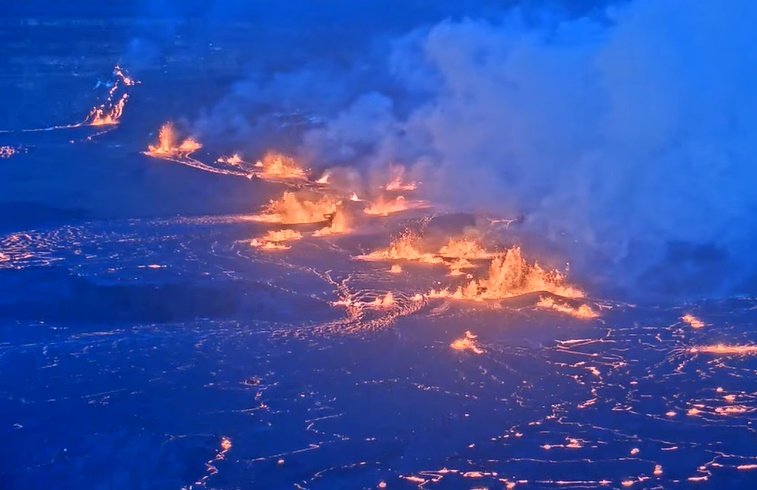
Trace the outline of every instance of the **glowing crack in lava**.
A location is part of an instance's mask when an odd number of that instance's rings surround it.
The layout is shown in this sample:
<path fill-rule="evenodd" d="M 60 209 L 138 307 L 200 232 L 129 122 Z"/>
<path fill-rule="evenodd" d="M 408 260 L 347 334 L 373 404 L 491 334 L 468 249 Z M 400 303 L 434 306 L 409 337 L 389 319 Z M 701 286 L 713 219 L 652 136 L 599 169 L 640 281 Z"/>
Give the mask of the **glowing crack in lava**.
<path fill-rule="evenodd" d="M 270 231 L 262 237 L 253 239 L 249 244 L 253 247 L 265 250 L 287 250 L 292 247 L 285 243 L 302 239 L 302 234 L 294 230 L 288 229 Z"/>
<path fill-rule="evenodd" d="M 403 196 L 398 196 L 391 199 L 387 199 L 381 196 L 364 209 L 365 214 L 377 216 L 386 216 L 408 210 L 416 210 L 428 208 L 430 204 L 424 201 L 408 200 Z"/>
<path fill-rule="evenodd" d="M 730 356 L 736 356 L 757 355 L 757 345 L 737 345 L 716 344 L 712 345 L 701 345 L 693 347 L 689 350 L 690 353 L 697 354 L 697 353 Z"/>
<path fill-rule="evenodd" d="M 307 180 L 308 176 L 307 172 L 297 164 L 294 158 L 277 152 L 268 152 L 262 159 L 254 165 L 260 169 L 259 177 L 266 179 L 282 179 Z"/>
<path fill-rule="evenodd" d="M 310 197 L 287 190 L 279 199 L 271 200 L 261 213 L 252 216 L 251 220 L 270 223 L 294 224 L 320 223 L 328 220 L 336 213 L 339 200 L 327 195 L 317 195 Z"/>
<path fill-rule="evenodd" d="M 581 290 L 566 283 L 565 276 L 557 270 L 545 270 L 536 263 L 531 264 L 526 261 L 519 247 L 512 247 L 503 254 L 497 255 L 490 264 L 487 277 L 478 280 L 474 279 L 452 291 L 448 289 L 432 290 L 428 295 L 433 298 L 448 298 L 466 300 L 495 300 L 513 297 L 535 292 L 549 292 L 556 295 L 571 298 L 580 298 L 585 295 Z"/>
<path fill-rule="evenodd" d="M 466 351 L 475 354 L 480 355 L 484 353 L 484 350 L 480 346 L 477 341 L 477 335 L 475 335 L 469 331 L 465 331 L 464 336 L 456 339 L 449 346 L 454 350 L 464 352 Z"/>
<path fill-rule="evenodd" d="M 167 122 L 160 127 L 157 144 L 148 146 L 148 150 L 144 154 L 158 158 L 173 158 L 180 159 L 185 158 L 203 147 L 199 142 L 190 137 L 179 142 L 174 125 L 170 122 Z"/>

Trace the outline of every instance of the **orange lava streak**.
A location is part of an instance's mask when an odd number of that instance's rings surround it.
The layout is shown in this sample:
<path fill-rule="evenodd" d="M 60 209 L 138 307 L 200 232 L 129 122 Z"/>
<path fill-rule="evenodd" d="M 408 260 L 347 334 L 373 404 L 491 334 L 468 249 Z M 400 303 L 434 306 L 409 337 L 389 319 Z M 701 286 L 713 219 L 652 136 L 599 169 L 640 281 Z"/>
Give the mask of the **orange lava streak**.
<path fill-rule="evenodd" d="M 575 307 L 567 303 L 559 302 L 550 297 L 542 297 L 537 303 L 537 307 L 547 309 L 551 309 L 558 312 L 572 316 L 579 319 L 591 319 L 599 317 L 599 313 L 593 310 L 589 305 L 585 304 Z"/>
<path fill-rule="evenodd" d="M 716 354 L 717 355 L 757 355 L 757 345 L 737 345 L 715 344 L 713 345 L 701 345 L 690 348 L 690 353 Z"/>
<path fill-rule="evenodd" d="M 698 329 L 704 327 L 706 324 L 696 317 L 692 315 L 687 313 L 680 318 L 685 323 L 689 325 L 693 328 Z"/>

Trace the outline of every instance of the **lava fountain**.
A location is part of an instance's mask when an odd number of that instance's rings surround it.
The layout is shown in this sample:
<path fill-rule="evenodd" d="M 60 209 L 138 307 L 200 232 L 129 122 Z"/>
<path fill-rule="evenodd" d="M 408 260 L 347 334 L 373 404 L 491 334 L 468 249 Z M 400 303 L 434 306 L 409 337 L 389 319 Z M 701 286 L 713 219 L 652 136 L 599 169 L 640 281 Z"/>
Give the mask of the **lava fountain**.
<path fill-rule="evenodd" d="M 505 252 L 494 257 L 489 267 L 488 276 L 478 280 L 474 279 L 453 291 L 448 289 L 438 290 L 433 290 L 429 293 L 430 297 L 470 300 L 495 300 L 513 297 L 535 292 L 549 292 L 556 295 L 569 298 L 580 298 L 585 295 L 581 290 L 566 283 L 565 276 L 557 270 L 545 270 L 536 263 L 531 264 L 526 261 L 519 247 L 512 247 Z"/>
<path fill-rule="evenodd" d="M 200 143 L 191 137 L 183 140 L 179 143 L 174 125 L 170 122 L 166 122 L 159 130 L 157 145 L 149 145 L 148 149 L 145 153 L 146 155 L 158 158 L 185 158 L 202 147 Z"/>
<path fill-rule="evenodd" d="M 299 166 L 294 158 L 285 155 L 277 152 L 267 152 L 264 157 L 254 165 L 260 169 L 259 177 L 266 179 L 284 179 L 305 180 L 308 178 L 307 171 Z"/>
<path fill-rule="evenodd" d="M 293 224 L 320 223 L 332 218 L 336 212 L 339 201 L 330 196 L 324 195 L 310 197 L 287 190 L 279 199 L 271 200 L 264 208 L 260 214 L 252 215 L 252 220 L 270 223 Z"/>

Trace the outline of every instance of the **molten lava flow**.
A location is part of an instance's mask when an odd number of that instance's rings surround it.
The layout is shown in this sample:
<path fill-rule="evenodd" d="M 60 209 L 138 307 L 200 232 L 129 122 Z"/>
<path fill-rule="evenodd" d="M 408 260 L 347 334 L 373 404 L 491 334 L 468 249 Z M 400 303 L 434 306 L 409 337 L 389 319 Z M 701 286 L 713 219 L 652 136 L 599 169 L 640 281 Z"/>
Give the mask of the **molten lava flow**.
<path fill-rule="evenodd" d="M 423 201 L 409 201 L 404 198 L 404 196 L 400 196 L 388 200 L 382 197 L 381 197 L 364 209 L 364 212 L 369 215 L 384 216 L 408 210 L 428 208 L 429 204 Z"/>
<path fill-rule="evenodd" d="M 270 231 L 262 237 L 253 239 L 249 244 L 253 247 L 260 248 L 266 250 L 286 250 L 290 248 L 290 246 L 284 243 L 301 239 L 302 237 L 301 233 L 290 229 L 283 229 L 285 230 Z"/>
<path fill-rule="evenodd" d="M 436 264 L 443 263 L 442 259 L 421 250 L 421 240 L 419 235 L 407 229 L 396 239 L 391 242 L 388 248 L 376 250 L 368 254 L 362 255 L 356 258 L 367 261 L 391 261 L 398 260 L 417 261 Z"/>
<path fill-rule="evenodd" d="M 130 87 L 135 85 L 136 81 L 129 77 L 118 64 L 114 69 L 113 74 L 115 78 L 115 82 L 109 91 L 106 101 L 102 104 L 92 109 L 85 120 L 85 125 L 96 126 L 108 126 L 117 124 L 123 114 L 124 109 L 129 96 L 128 93 L 123 93 L 118 97 L 118 92 L 122 89 L 121 86 Z"/>
<path fill-rule="evenodd" d="M 390 167 L 391 180 L 385 185 L 384 189 L 387 191 L 413 191 L 418 187 L 416 182 L 404 182 L 405 171 L 405 167 L 400 165 Z"/>
<path fill-rule="evenodd" d="M 322 196 L 312 199 L 307 198 L 291 192 L 287 191 L 277 200 L 271 200 L 261 214 L 252 216 L 252 220 L 272 223 L 291 224 L 317 223 L 325 221 L 334 214 L 337 210 L 338 201 L 329 196 Z"/>
<path fill-rule="evenodd" d="M 305 170 L 301 168 L 293 158 L 276 152 L 268 152 L 263 158 L 254 165 L 261 169 L 259 174 L 261 178 L 278 179 L 296 179 L 303 180 L 307 179 L 307 174 Z"/>
<path fill-rule="evenodd" d="M 105 126 L 118 124 L 120 119 L 123 114 L 124 108 L 128 98 L 128 94 L 123 94 L 119 100 L 112 104 L 104 104 L 98 107 L 92 109 L 86 119 L 86 123 L 91 126 Z"/>
<path fill-rule="evenodd" d="M 442 246 L 439 251 L 439 255 L 445 258 L 472 260 L 488 259 L 492 258 L 494 254 L 484 249 L 476 239 L 464 237 L 462 238 L 451 238 L 446 245 Z"/>
<path fill-rule="evenodd" d="M 390 273 L 394 274 L 398 274 L 402 272 L 402 267 L 398 264 L 393 264 L 390 269 Z"/>
<path fill-rule="evenodd" d="M 313 236 L 323 236 L 343 234 L 350 231 L 349 222 L 346 212 L 342 208 L 338 207 L 331 217 L 329 225 L 315 232 Z"/>
<path fill-rule="evenodd" d="M 488 273 L 488 277 L 478 280 L 474 280 L 452 292 L 446 289 L 439 291 L 432 290 L 429 296 L 434 297 L 474 300 L 492 300 L 508 298 L 534 292 L 548 292 L 560 296 L 572 298 L 579 298 L 584 296 L 583 292 L 572 286 L 566 284 L 564 275 L 557 271 L 549 271 L 542 269 L 537 263 L 529 264 L 523 256 L 519 247 L 514 247 L 497 256 L 491 262 Z"/>
<path fill-rule="evenodd" d="M 687 324 L 693 328 L 698 329 L 704 327 L 706 324 L 696 317 L 690 314 L 686 314 L 681 317 L 682 321 Z"/>
<path fill-rule="evenodd" d="M 478 344 L 476 335 L 469 331 L 466 331 L 463 337 L 454 340 L 450 345 L 453 350 L 460 351 L 469 351 L 475 354 L 479 355 L 484 353 L 484 351 Z"/>
<path fill-rule="evenodd" d="M 583 304 L 578 307 L 574 307 L 567 303 L 555 301 L 552 297 L 541 297 L 537 303 L 537 307 L 546 309 L 550 309 L 562 313 L 581 319 L 591 319 L 599 317 L 599 314 L 595 311 L 587 304 Z"/>
<path fill-rule="evenodd" d="M 692 353 L 714 354 L 719 355 L 757 355 L 757 345 L 737 345 L 716 344 L 712 345 L 704 345 L 693 347 L 689 350 Z"/>
<path fill-rule="evenodd" d="M 177 140 L 175 128 L 171 122 L 167 122 L 160 128 L 157 145 L 148 145 L 148 151 L 144 154 L 159 158 L 185 158 L 202 147 L 200 143 L 191 138 L 184 139 L 181 143 L 177 144 Z"/>

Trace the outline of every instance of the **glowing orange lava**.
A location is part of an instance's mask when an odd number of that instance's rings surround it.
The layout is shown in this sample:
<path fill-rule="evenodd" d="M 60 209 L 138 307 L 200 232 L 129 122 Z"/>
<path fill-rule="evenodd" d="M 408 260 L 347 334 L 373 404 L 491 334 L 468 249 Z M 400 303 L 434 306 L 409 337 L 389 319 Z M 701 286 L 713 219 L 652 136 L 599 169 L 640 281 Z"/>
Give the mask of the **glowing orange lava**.
<path fill-rule="evenodd" d="M 399 196 L 392 199 L 387 199 L 380 197 L 363 210 L 366 214 L 378 216 L 386 216 L 404 211 L 410 210 L 423 209 L 429 207 L 428 202 L 407 200 L 404 196 Z"/>
<path fill-rule="evenodd" d="M 237 167 L 242 165 L 244 162 L 239 154 L 236 153 L 229 157 L 218 157 L 217 162 Z"/>
<path fill-rule="evenodd" d="M 166 122 L 160 129 L 158 137 L 158 143 L 155 145 L 148 145 L 147 155 L 159 158 L 183 158 L 200 149 L 202 145 L 192 138 L 187 138 L 177 144 L 176 130 L 171 122 Z"/>
<path fill-rule="evenodd" d="M 330 196 L 323 195 L 311 198 L 287 191 L 277 200 L 271 200 L 262 213 L 252 216 L 252 220 L 272 223 L 291 224 L 318 223 L 328 220 L 337 211 L 338 201 Z"/>
<path fill-rule="evenodd" d="M 427 263 L 436 264 L 444 263 L 441 258 L 436 257 L 432 254 L 422 251 L 421 237 L 418 234 L 410 230 L 406 230 L 399 237 L 392 241 L 386 249 L 379 249 L 367 254 L 358 256 L 357 259 L 368 261 L 393 261 L 397 260 L 416 261 Z"/>
<path fill-rule="evenodd" d="M 689 325 L 693 328 L 698 329 L 704 327 L 706 324 L 696 317 L 690 314 L 686 314 L 681 317 L 681 319 L 683 322 Z"/>
<path fill-rule="evenodd" d="M 483 354 L 484 350 L 480 347 L 477 341 L 477 336 L 470 331 L 466 331 L 463 337 L 454 340 L 450 345 L 453 350 L 460 351 L 468 351 L 478 355 Z"/>
<path fill-rule="evenodd" d="M 341 207 L 337 207 L 336 211 L 331 216 L 329 225 L 315 232 L 313 236 L 323 236 L 343 234 L 350 231 L 349 220 L 345 211 Z"/>
<path fill-rule="evenodd" d="M 92 109 L 86 119 L 86 124 L 93 126 L 105 126 L 118 124 L 119 121 L 123 113 L 125 105 L 128 99 L 128 94 L 123 94 L 118 101 L 112 104 L 104 104 L 98 107 Z"/>
<path fill-rule="evenodd" d="M 253 239 L 250 243 L 251 247 L 260 248 L 264 250 L 286 250 L 291 247 L 284 242 L 289 242 L 301 239 L 303 235 L 295 230 L 285 229 L 284 230 L 270 231 L 262 237 Z"/>
<path fill-rule="evenodd" d="M 260 177 L 271 179 L 292 179 L 303 180 L 307 179 L 307 172 L 297 164 L 294 158 L 285 155 L 277 152 L 267 152 L 261 161 L 256 162 L 255 166 L 260 168 Z"/>
<path fill-rule="evenodd" d="M 701 345 L 690 348 L 690 353 L 716 354 L 717 355 L 757 355 L 757 345 L 737 345 L 715 344 L 713 345 Z"/>
<path fill-rule="evenodd" d="M 127 93 L 122 93 L 119 97 L 118 94 L 122 85 L 126 87 L 134 86 L 137 82 L 128 76 L 120 66 L 116 65 L 113 71 L 115 82 L 109 90 L 106 101 L 102 104 L 92 109 L 85 120 L 84 124 L 92 126 L 109 126 L 118 124 L 123 112 L 129 96 Z"/>
<path fill-rule="evenodd" d="M 494 300 L 508 298 L 534 292 L 549 292 L 556 295 L 571 298 L 579 298 L 584 296 L 583 292 L 577 288 L 566 283 L 564 275 L 556 270 L 549 271 L 542 268 L 536 263 L 530 265 L 523 256 L 519 247 L 512 247 L 503 254 L 496 255 L 490 265 L 487 277 L 477 280 L 472 280 L 467 284 L 457 288 L 454 292 L 447 289 L 437 291 L 433 289 L 430 293 L 431 297 L 473 300 Z"/>
<path fill-rule="evenodd" d="M 575 307 L 567 303 L 555 301 L 553 297 L 541 297 L 537 303 L 537 307 L 547 309 L 551 309 L 558 312 L 572 316 L 579 319 L 591 319 L 599 317 L 599 313 L 593 310 L 589 305 L 585 304 Z"/>
<path fill-rule="evenodd" d="M 460 238 L 451 238 L 446 245 L 442 246 L 439 251 L 439 255 L 445 258 L 450 258 L 471 260 L 488 259 L 492 258 L 494 254 L 484 249 L 476 239 L 468 237 L 462 237 Z"/>

